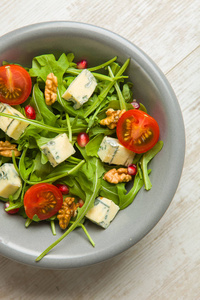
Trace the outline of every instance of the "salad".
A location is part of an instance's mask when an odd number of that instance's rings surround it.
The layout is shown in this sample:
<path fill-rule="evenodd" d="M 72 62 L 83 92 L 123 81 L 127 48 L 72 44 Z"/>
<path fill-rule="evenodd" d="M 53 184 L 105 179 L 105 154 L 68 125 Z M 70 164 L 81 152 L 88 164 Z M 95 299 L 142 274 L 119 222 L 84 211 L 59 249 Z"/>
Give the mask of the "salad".
<path fill-rule="evenodd" d="M 149 163 L 163 147 L 163 142 L 159 140 L 159 126 L 155 119 L 149 115 L 143 104 L 133 99 L 132 84 L 125 72 L 129 64 L 128 58 L 121 67 L 116 56 L 100 65 L 88 68 L 86 59 L 75 63 L 74 53 L 63 53 L 57 60 L 53 54 L 48 54 L 35 57 L 32 61 L 32 67 L 28 68 L 5 61 L 0 69 L 0 200 L 5 201 L 5 211 L 11 215 L 16 213 L 25 218 L 25 226 L 29 227 L 35 222 L 47 221 L 52 229 L 52 233 L 56 235 L 56 222 L 64 233 L 35 260 L 38 261 L 71 232 L 77 227 L 81 227 L 93 246 L 96 246 L 85 226 L 85 220 L 91 221 L 106 229 L 120 210 L 124 209 L 132 203 L 139 190 L 143 187 L 148 191 L 151 187 Z"/>

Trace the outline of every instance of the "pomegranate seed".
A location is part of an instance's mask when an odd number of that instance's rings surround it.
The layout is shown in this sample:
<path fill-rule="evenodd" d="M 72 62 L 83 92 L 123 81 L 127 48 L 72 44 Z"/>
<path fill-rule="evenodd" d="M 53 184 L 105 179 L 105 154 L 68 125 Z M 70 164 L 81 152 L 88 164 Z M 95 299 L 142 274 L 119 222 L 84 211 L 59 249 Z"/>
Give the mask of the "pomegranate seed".
<path fill-rule="evenodd" d="M 132 105 L 135 109 L 139 109 L 140 108 L 140 104 L 138 102 L 134 101 L 131 103 Z"/>
<path fill-rule="evenodd" d="M 84 201 L 81 199 L 79 199 L 78 204 L 79 202 L 79 206 L 80 208 L 84 205 Z"/>
<path fill-rule="evenodd" d="M 69 187 L 67 185 L 63 184 L 56 184 L 56 187 L 60 190 L 63 195 L 67 195 L 69 192 Z"/>
<path fill-rule="evenodd" d="M 16 214 L 19 210 L 19 208 L 15 208 L 17 209 L 12 209 L 8 211 L 4 210 L 7 212 L 5 213 L 12 214 Z M 10 205 L 9 201 L 8 203 L 7 201 L 4 205 L 4 207 L 5 209 L 9 207 Z"/>
<path fill-rule="evenodd" d="M 87 67 L 87 61 L 83 59 L 84 60 L 82 60 L 78 62 L 77 63 L 77 68 L 80 69 L 86 69 Z"/>
<path fill-rule="evenodd" d="M 82 132 L 83 133 L 79 133 L 77 137 L 77 142 L 80 147 L 85 147 L 86 145 L 89 141 L 89 137 L 86 133 Z"/>
<path fill-rule="evenodd" d="M 36 114 L 34 108 L 32 106 L 28 105 L 25 107 L 25 111 L 27 118 L 31 119 L 35 119 L 36 118 Z"/>
<path fill-rule="evenodd" d="M 136 175 L 137 171 L 137 166 L 134 164 L 130 164 L 128 167 L 128 174 L 132 176 Z"/>

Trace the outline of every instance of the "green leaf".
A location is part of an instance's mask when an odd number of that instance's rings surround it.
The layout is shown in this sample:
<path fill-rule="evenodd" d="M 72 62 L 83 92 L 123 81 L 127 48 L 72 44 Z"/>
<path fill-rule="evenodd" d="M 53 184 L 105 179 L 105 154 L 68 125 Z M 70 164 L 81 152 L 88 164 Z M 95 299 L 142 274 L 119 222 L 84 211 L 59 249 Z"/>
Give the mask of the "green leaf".
<path fill-rule="evenodd" d="M 46 178 L 46 176 L 52 172 L 53 168 L 50 164 L 50 163 L 43 164 L 41 160 L 41 154 L 42 153 L 38 152 L 34 160 L 33 161 L 33 167 L 32 174 L 30 175 L 34 175 L 33 174 L 38 177 L 42 180 Z M 31 177 L 30 180 L 33 181 L 34 181 L 33 177 Z"/>
<path fill-rule="evenodd" d="M 120 201 L 119 202 L 119 206 L 121 210 L 125 208 L 130 205 L 133 201 L 135 197 L 144 184 L 144 180 L 139 177 L 139 173 L 137 173 L 134 179 L 133 187 L 130 190 L 126 195 L 126 189 L 124 187 L 120 186 L 116 187 L 118 188 L 118 193 Z"/>
<path fill-rule="evenodd" d="M 55 126 L 57 119 L 57 118 L 54 113 L 50 111 L 45 102 L 44 95 L 42 91 L 40 89 L 37 83 L 33 86 L 32 98 L 31 99 L 30 104 L 36 111 L 37 115 L 41 116 L 44 121 L 44 123 L 53 126 Z"/>
<path fill-rule="evenodd" d="M 100 196 L 107 198 L 111 200 L 117 205 L 119 205 L 119 198 L 117 185 L 113 184 L 112 184 L 108 182 L 103 179 L 101 181 L 101 185 Z M 123 185 L 125 184 L 120 184 Z"/>
<path fill-rule="evenodd" d="M 148 175 L 148 164 L 161 149 L 162 149 L 163 145 L 163 141 L 159 141 L 154 147 L 144 154 L 141 160 L 141 166 L 143 174 L 144 181 L 146 190 L 150 190 L 152 186 L 152 184 Z"/>
<path fill-rule="evenodd" d="M 34 58 L 33 60 L 32 67 L 29 71 L 30 76 L 34 77 L 38 77 L 40 78 L 45 82 L 48 75 L 48 74 L 53 73 L 57 78 L 59 84 L 63 83 L 62 82 L 63 75 L 68 67 L 69 67 L 69 63 L 67 58 L 65 54 L 62 54 L 59 60 L 57 62 L 54 55 L 52 54 L 44 54 L 46 55 L 41 55 Z"/>
<path fill-rule="evenodd" d="M 121 110 L 125 109 L 126 111 L 126 105 L 124 97 L 122 93 L 119 85 L 118 82 L 115 82 L 114 85 L 117 92 L 118 98 L 119 98 L 120 108 Z M 110 67 L 108 67 L 109 72 L 111 77 L 114 78 L 114 75 Z"/>
<path fill-rule="evenodd" d="M 101 143 L 104 136 L 103 134 L 100 134 L 96 135 L 93 139 L 92 138 L 89 142 L 85 147 L 86 153 L 88 156 L 93 156 L 98 157 L 98 156 L 97 152 L 99 148 Z"/>
<path fill-rule="evenodd" d="M 65 128 L 59 128 L 44 124 L 45 123 L 43 123 L 35 120 L 23 118 L 16 115 L 12 115 L 3 113 L 0 112 L 0 116 L 7 117 L 13 119 L 20 120 L 18 121 L 23 121 L 23 122 L 31 124 L 38 128 L 52 132 L 61 133 L 67 132 L 67 129 Z"/>
<path fill-rule="evenodd" d="M 113 80 L 107 84 L 106 88 L 102 91 L 98 97 L 98 98 L 85 112 L 85 113 L 84 117 L 88 117 L 91 113 L 97 109 L 100 104 L 106 97 L 110 90 L 113 86 L 115 83 L 114 77 Z M 124 72 L 128 66 L 129 64 L 130 59 L 127 59 L 126 61 L 117 73 L 116 76 L 117 77 L 121 76 Z"/>
<path fill-rule="evenodd" d="M 33 221 L 37 222 L 41 221 L 37 215 L 35 214 L 32 219 Z"/>
<path fill-rule="evenodd" d="M 131 86 L 132 88 L 132 84 L 128 83 L 127 83 L 123 85 L 122 92 L 124 98 L 126 102 L 130 102 L 132 98 L 132 92 L 130 88 Z"/>

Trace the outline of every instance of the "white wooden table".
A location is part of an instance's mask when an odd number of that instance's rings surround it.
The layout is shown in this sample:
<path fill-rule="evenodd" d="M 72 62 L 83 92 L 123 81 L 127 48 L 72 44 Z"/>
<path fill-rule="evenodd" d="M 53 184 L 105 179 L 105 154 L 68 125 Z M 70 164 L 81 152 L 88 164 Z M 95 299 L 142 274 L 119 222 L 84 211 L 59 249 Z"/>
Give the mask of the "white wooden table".
<path fill-rule="evenodd" d="M 84 22 L 100 26 L 113 31 L 123 36 L 144 50 L 158 65 L 168 78 L 178 98 L 183 114 L 186 131 L 186 157 L 183 171 L 179 186 L 170 207 L 155 228 L 142 240 L 138 244 L 111 260 L 92 266 L 79 269 L 61 271 L 43 270 L 23 265 L 0 256 L 0 299 L 76 299 L 88 299 L 92 300 L 109 299 L 160 299 L 164 300 L 183 299 L 195 300 L 200 299 L 200 174 L 200 115 L 199 87 L 200 83 L 200 13 L 200 0 L 139 0 L 135 1 L 127 0 L 67 0 L 42 0 L 0 0 L 0 36 L 10 31 L 28 24 L 46 21 L 64 20 Z"/>

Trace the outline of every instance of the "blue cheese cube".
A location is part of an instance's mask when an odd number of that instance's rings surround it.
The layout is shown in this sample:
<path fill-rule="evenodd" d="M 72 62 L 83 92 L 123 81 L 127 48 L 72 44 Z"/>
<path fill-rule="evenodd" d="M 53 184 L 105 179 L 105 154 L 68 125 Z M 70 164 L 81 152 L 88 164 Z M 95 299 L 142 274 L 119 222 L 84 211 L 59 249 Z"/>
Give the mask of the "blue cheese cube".
<path fill-rule="evenodd" d="M 94 206 L 87 212 L 86 217 L 93 222 L 102 227 L 106 229 L 114 218 L 119 210 L 119 206 L 118 206 L 112 201 L 104 197 L 99 197 L 95 199 Z"/>
<path fill-rule="evenodd" d="M 53 167 L 55 167 L 62 162 L 75 153 L 75 149 L 74 148 L 70 142 L 66 134 L 67 133 L 65 133 L 57 135 L 55 138 L 52 139 L 44 145 L 42 146 L 41 147 L 42 152 L 46 155 L 49 161 Z"/>
<path fill-rule="evenodd" d="M 96 87 L 97 83 L 95 78 L 92 73 L 89 70 L 85 69 L 72 81 L 72 82 L 65 92 L 62 97 L 66 100 L 74 102 L 74 109 L 78 109 L 86 102 L 87 102 L 93 93 Z"/>
<path fill-rule="evenodd" d="M 16 140 L 20 137 L 26 128 L 29 124 L 25 122 L 6 117 L 0 116 L 0 129 L 4 131 L 8 136 Z M 22 118 L 25 118 L 20 112 L 9 105 L 8 104 L 0 103 L 0 112 L 12 115 L 18 116 Z"/>
<path fill-rule="evenodd" d="M 109 163 L 109 164 L 122 165 L 127 166 L 132 163 L 135 153 L 124 147 L 124 146 L 119 143 L 118 139 L 105 136 L 100 145 L 100 147 L 98 151 L 98 155 L 102 162 Z"/>
<path fill-rule="evenodd" d="M 11 163 L 4 163 L 0 168 L 0 197 L 7 198 L 9 198 L 9 196 L 14 194 L 21 186 L 21 180 L 18 174 L 15 169 L 14 165 Z"/>

